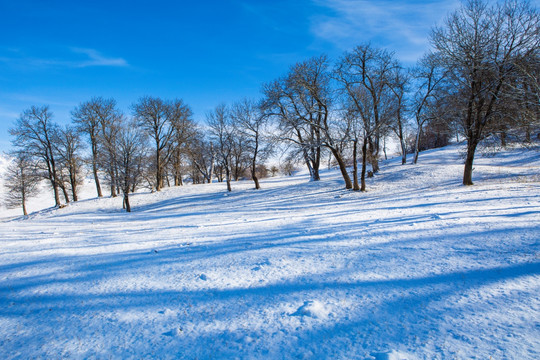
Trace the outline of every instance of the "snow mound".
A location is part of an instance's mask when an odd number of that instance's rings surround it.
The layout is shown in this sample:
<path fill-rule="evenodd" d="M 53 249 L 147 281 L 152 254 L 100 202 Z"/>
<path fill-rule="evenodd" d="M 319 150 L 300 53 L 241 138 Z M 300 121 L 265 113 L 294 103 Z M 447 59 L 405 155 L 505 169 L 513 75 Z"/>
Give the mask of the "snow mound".
<path fill-rule="evenodd" d="M 418 358 L 414 356 L 403 352 L 395 351 L 397 350 L 391 350 L 393 351 L 381 352 L 376 352 L 371 354 L 373 360 L 414 360 Z"/>
<path fill-rule="evenodd" d="M 326 319 L 329 317 L 330 311 L 326 308 L 324 304 L 318 301 L 305 301 L 303 305 L 298 308 L 294 313 L 290 314 L 290 316 L 309 317 L 320 319 Z"/>

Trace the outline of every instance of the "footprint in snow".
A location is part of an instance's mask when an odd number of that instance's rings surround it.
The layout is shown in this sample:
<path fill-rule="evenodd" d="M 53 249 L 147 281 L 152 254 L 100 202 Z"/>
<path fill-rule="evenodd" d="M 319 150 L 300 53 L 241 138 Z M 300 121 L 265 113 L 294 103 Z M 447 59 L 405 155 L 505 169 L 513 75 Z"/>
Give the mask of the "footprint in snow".
<path fill-rule="evenodd" d="M 258 264 L 250 270 L 255 271 L 260 271 L 262 267 L 263 266 L 267 266 L 271 265 L 270 261 L 267 259 L 264 260 L 264 261 Z"/>
<path fill-rule="evenodd" d="M 178 336 L 182 333 L 183 329 L 180 327 L 179 327 L 166 332 L 162 333 L 162 335 L 171 337 Z"/>

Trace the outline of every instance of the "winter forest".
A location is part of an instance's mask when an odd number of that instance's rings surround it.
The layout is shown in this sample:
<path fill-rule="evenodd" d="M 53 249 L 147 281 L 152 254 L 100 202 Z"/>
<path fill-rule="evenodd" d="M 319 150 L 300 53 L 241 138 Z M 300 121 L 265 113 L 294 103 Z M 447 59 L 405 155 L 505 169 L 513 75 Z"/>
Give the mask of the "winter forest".
<path fill-rule="evenodd" d="M 168 358 L 172 359 L 271 358 L 396 360 L 401 359 L 534 359 L 540 357 L 540 231 L 540 14 L 532 1 L 464 1 L 428 34 L 429 50 L 412 66 L 405 66 L 392 49 L 365 41 L 333 58 L 324 53 L 293 64 L 280 77 L 260 85 L 260 96 L 220 104 L 204 115 L 205 122 L 196 121 L 190 104 L 182 99 L 147 95 L 134 100 L 129 109 L 122 110 L 115 99 L 96 95 L 72 108 L 69 124 L 56 122 L 54 106 L 38 105 L 24 109 L 8 131 L 12 144 L 3 174 L 3 204 L 24 216 L 1 219 L 0 244 L 0 358 Z M 54 207 L 29 212 L 28 203 L 54 200 Z"/>
<path fill-rule="evenodd" d="M 452 138 L 466 140 L 467 146 L 463 176 L 463 185 L 472 185 L 473 162 L 478 144 L 486 137 L 496 137 L 504 147 L 508 137 L 530 144 L 539 126 L 539 55 L 538 12 L 524 1 L 493 6 L 474 1 L 464 5 L 431 33 L 432 48 L 413 68 L 405 69 L 390 50 L 363 43 L 334 60 L 322 55 L 295 64 L 281 77 L 262 86 L 262 99 L 244 99 L 232 104 L 222 104 L 206 115 L 206 124 L 194 124 L 189 106 L 180 99 L 165 99 L 149 96 L 138 99 L 126 115 L 117 108 L 115 100 L 96 97 L 82 103 L 72 111 L 72 124 L 62 128 L 54 122 L 52 110 L 47 106 L 27 108 L 10 131 L 13 138 L 15 161 L 9 171 L 10 204 L 23 207 L 38 181 L 45 179 L 49 182 L 57 206 L 77 200 L 77 187 L 86 171 L 91 170 L 95 183 L 97 196 L 103 197 L 102 183 L 113 198 L 122 193 L 126 210 L 130 212 L 129 193 L 142 186 L 158 191 L 165 186 L 180 186 L 187 180 L 195 184 L 224 181 L 231 192 L 231 181 L 249 177 L 259 190 L 259 179 L 278 169 L 266 169 L 265 162 L 274 152 L 287 151 L 281 171 L 290 172 L 298 162 L 308 168 L 311 180 L 318 181 L 321 163 L 328 157 L 340 169 L 346 189 L 366 191 L 365 178 L 379 172 L 379 161 L 388 138 L 398 139 L 403 164 L 407 164 L 407 153 L 413 152 L 412 162 L 417 163 L 420 150 L 447 145 Z"/>

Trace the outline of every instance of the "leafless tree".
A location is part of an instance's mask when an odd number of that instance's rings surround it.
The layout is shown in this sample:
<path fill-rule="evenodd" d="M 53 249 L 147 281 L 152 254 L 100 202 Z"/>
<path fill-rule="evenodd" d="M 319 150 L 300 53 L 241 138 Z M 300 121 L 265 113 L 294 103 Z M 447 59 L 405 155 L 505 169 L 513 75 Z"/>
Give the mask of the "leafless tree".
<path fill-rule="evenodd" d="M 473 185 L 472 176 L 474 156 L 478 144 L 483 137 L 485 128 L 498 116 L 498 111 L 505 110 L 498 107 L 499 100 L 512 76 L 518 69 L 515 59 L 527 57 L 540 47 L 540 32 L 538 11 L 525 1 L 511 0 L 490 5 L 486 0 L 468 0 L 457 11 L 448 16 L 443 25 L 432 30 L 431 40 L 437 55 L 449 75 L 449 79 L 457 89 L 456 106 L 462 109 L 461 124 L 463 132 L 467 140 L 467 152 L 464 169 L 463 185 Z"/>
<path fill-rule="evenodd" d="M 146 137 L 134 123 L 124 122 L 119 128 L 117 140 L 117 162 L 118 175 L 117 179 L 120 188 L 123 194 L 123 203 L 127 212 L 131 212 L 131 207 L 129 199 L 129 193 L 134 192 L 142 180 L 144 168 L 143 163 L 146 157 Z"/>
<path fill-rule="evenodd" d="M 232 115 L 232 109 L 231 112 L 231 123 L 232 127 L 231 138 L 232 145 L 231 158 L 231 176 L 236 182 L 244 175 L 245 171 L 249 168 L 250 164 L 250 159 L 248 151 L 249 141 L 250 140 L 246 133 L 240 130 L 236 125 L 234 121 L 234 117 Z"/>
<path fill-rule="evenodd" d="M 99 113 L 99 130 L 100 130 L 98 138 L 99 149 L 98 156 L 98 163 L 106 172 L 110 186 L 111 197 L 116 197 L 118 194 L 118 184 L 117 179 L 118 173 L 117 162 L 117 144 L 120 125 L 123 120 L 123 115 L 116 107 L 116 102 L 112 99 L 107 102 L 107 106 L 103 107 Z"/>
<path fill-rule="evenodd" d="M 197 130 L 192 118 L 192 110 L 181 100 L 175 100 L 170 104 L 171 110 L 171 114 L 170 119 L 173 130 L 172 143 L 170 144 L 171 150 L 171 167 L 175 186 L 182 185 L 182 172 L 183 158 L 187 156 L 191 140 L 195 138 Z"/>
<path fill-rule="evenodd" d="M 202 183 L 212 183 L 214 175 L 216 153 L 214 144 L 206 138 L 205 134 L 199 129 L 190 140 L 187 149 L 189 160 L 191 164 L 193 182 L 197 184 L 197 179 L 202 175 Z"/>
<path fill-rule="evenodd" d="M 207 113 L 207 123 L 209 127 L 210 140 L 216 144 L 216 149 L 219 160 L 225 171 L 226 182 L 228 192 L 232 191 L 231 184 L 231 158 L 233 150 L 233 137 L 234 127 L 232 123 L 228 108 L 224 104 L 220 104 L 212 112 Z"/>
<path fill-rule="evenodd" d="M 488 132 L 500 133 L 501 145 L 506 147 L 506 132 L 525 133 L 524 141 L 528 144 L 531 143 L 531 131 L 540 128 L 540 49 L 536 49 L 526 57 L 518 57 L 515 63 L 518 70 L 509 79 L 506 87 L 499 99 L 502 108 L 506 110 L 496 118 L 493 125 L 489 126 Z"/>
<path fill-rule="evenodd" d="M 14 136 L 13 143 L 16 148 L 34 158 L 39 160 L 39 164 L 44 168 L 44 176 L 50 183 L 53 190 L 55 202 L 55 206 L 61 206 L 59 194 L 59 188 L 60 184 L 57 166 L 57 155 L 54 144 L 54 140 L 58 131 L 58 125 L 52 121 L 52 114 L 47 106 L 39 107 L 34 106 L 24 111 L 16 121 L 15 126 L 9 130 L 10 134 Z"/>
<path fill-rule="evenodd" d="M 92 171 L 98 197 L 103 197 L 100 181 L 98 174 L 99 156 L 99 140 L 101 132 L 100 124 L 105 123 L 109 123 L 111 117 L 116 115 L 116 103 L 114 99 L 107 99 L 100 97 L 95 97 L 90 100 L 82 103 L 72 111 L 72 119 L 78 130 L 82 133 L 87 135 L 91 151 L 91 157 Z"/>
<path fill-rule="evenodd" d="M 316 116 L 313 104 L 303 93 L 304 89 L 301 83 L 302 76 L 306 75 L 304 71 L 305 67 L 301 62 L 292 67 L 288 75 L 263 86 L 263 90 L 265 97 L 263 104 L 263 108 L 266 115 L 277 120 L 280 140 L 288 142 L 295 145 L 297 152 L 301 153 L 303 159 L 309 170 L 311 180 L 316 181 L 320 180 L 319 170 L 321 159 L 321 129 L 320 124 L 316 122 L 320 120 L 320 116 Z"/>
<path fill-rule="evenodd" d="M 59 166 L 59 172 L 66 177 L 71 189 L 73 201 L 78 201 L 77 187 L 82 183 L 81 175 L 82 161 L 80 152 L 82 145 L 79 134 L 74 127 L 67 126 L 63 129 L 59 129 L 55 143 L 55 149 L 58 154 Z"/>
<path fill-rule="evenodd" d="M 170 103 L 159 98 L 146 96 L 141 98 L 138 102 L 133 105 L 133 114 L 138 126 L 145 130 L 153 142 L 154 149 L 155 175 L 156 180 L 155 189 L 159 192 L 164 184 L 164 178 L 165 168 L 169 160 L 171 152 L 171 146 L 174 135 L 174 127 L 171 120 L 174 115 L 174 111 Z"/>
<path fill-rule="evenodd" d="M 27 216 L 28 214 L 26 206 L 26 201 L 39 193 L 38 185 L 41 179 L 37 174 L 37 165 L 30 155 L 23 151 L 11 152 L 12 160 L 8 166 L 4 175 L 4 186 L 7 191 L 5 192 L 4 203 L 8 208 L 22 207 L 23 215 Z"/>
<path fill-rule="evenodd" d="M 437 63 L 437 59 L 432 53 L 428 53 L 421 58 L 416 66 L 412 71 L 412 76 L 414 77 L 416 86 L 412 101 L 412 107 L 417 128 L 416 130 L 415 151 L 413 159 L 413 164 L 417 164 L 420 148 L 420 141 L 423 127 L 425 123 L 440 115 L 445 116 L 439 112 L 433 110 L 443 100 L 437 96 L 437 91 L 444 84 L 445 74 L 443 70 Z"/>
<path fill-rule="evenodd" d="M 339 82 L 341 92 L 347 97 L 351 114 L 360 122 L 363 140 L 362 153 L 363 159 L 361 181 L 361 191 L 365 191 L 365 179 L 367 155 L 369 150 L 370 158 L 374 172 L 378 171 L 378 158 L 380 134 L 382 128 L 387 125 L 391 118 L 389 95 L 390 90 L 389 86 L 392 72 L 397 66 L 392 54 L 385 50 L 373 48 L 369 45 L 361 45 L 348 52 L 338 61 L 334 73 L 335 78 Z"/>
<path fill-rule="evenodd" d="M 267 119 L 261 111 L 259 104 L 252 100 L 245 99 L 234 104 L 232 108 L 232 114 L 233 120 L 238 132 L 246 139 L 246 149 L 249 154 L 251 176 L 256 189 L 260 189 L 259 179 L 257 175 L 257 168 L 259 161 L 264 161 L 270 153 L 271 149 L 270 143 L 265 142 L 265 127 Z"/>
<path fill-rule="evenodd" d="M 393 121 L 390 122 L 389 126 L 396 135 L 400 143 L 400 147 L 402 160 L 402 164 L 406 164 L 407 160 L 407 150 L 405 128 L 407 124 L 407 115 L 408 111 L 407 106 L 407 94 L 409 90 L 410 81 L 409 74 L 400 66 L 395 66 L 390 73 L 389 87 L 392 92 L 393 96 L 391 100 L 393 104 L 393 116 L 392 114 Z"/>
<path fill-rule="evenodd" d="M 347 190 L 353 187 L 348 174 L 346 164 L 342 154 L 343 134 L 335 131 L 336 127 L 332 118 L 332 92 L 328 58 L 325 55 L 311 58 L 292 67 L 287 77 L 270 84 L 265 87 L 266 98 L 264 103 L 269 115 L 278 119 L 283 138 L 297 145 L 302 151 L 313 180 L 319 179 L 318 171 L 321 157 L 321 148 L 327 148 L 332 154 L 339 165 Z"/>

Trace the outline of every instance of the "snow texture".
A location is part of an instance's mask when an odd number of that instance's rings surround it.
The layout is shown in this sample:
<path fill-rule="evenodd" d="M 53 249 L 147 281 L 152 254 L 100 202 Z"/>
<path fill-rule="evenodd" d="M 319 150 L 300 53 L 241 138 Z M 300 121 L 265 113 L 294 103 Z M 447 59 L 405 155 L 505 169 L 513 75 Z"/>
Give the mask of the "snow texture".
<path fill-rule="evenodd" d="M 261 180 L 262 190 L 255 191 L 251 182 L 233 183 L 233 192 L 227 195 L 224 183 L 165 189 L 158 193 L 139 193 L 132 196 L 133 214 L 121 211 L 121 198 L 96 198 L 91 182 L 85 185 L 82 200 L 61 209 L 53 209 L 49 192 L 29 203 L 30 217 L 19 217 L 19 210 L 1 210 L 0 237 L 0 357 L 4 359 L 52 358 L 89 359 L 297 359 L 540 359 L 540 153 L 536 150 L 516 149 L 476 160 L 472 188 L 460 185 L 463 168 L 459 145 L 421 153 L 419 165 L 400 165 L 398 159 L 383 163 L 379 174 L 368 180 L 366 194 L 344 190 L 337 170 L 323 171 L 320 182 L 309 182 L 306 174 Z"/>

